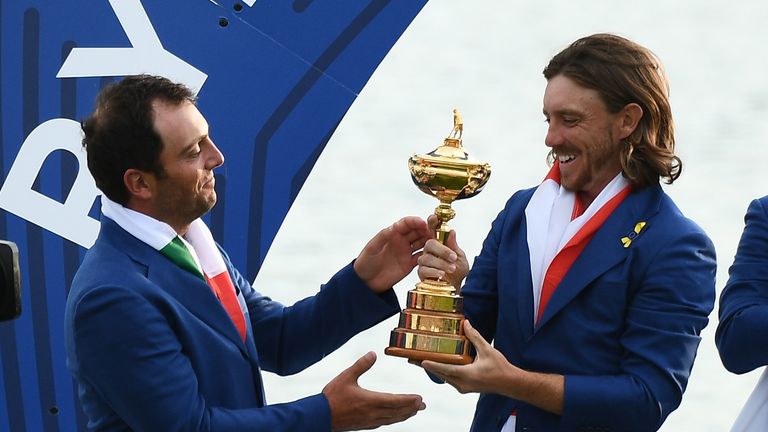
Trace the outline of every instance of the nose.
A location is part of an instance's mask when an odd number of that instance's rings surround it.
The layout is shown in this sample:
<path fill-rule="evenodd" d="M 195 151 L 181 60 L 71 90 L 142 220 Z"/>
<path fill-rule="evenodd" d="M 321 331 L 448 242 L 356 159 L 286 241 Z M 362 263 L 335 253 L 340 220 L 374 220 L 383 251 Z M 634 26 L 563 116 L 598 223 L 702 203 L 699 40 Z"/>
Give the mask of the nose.
<path fill-rule="evenodd" d="M 224 163 L 224 157 L 213 141 L 211 141 L 209 147 L 210 151 L 206 159 L 206 168 L 211 170 L 220 166 Z"/>
<path fill-rule="evenodd" d="M 545 145 L 549 147 L 554 147 L 563 144 L 565 140 L 562 133 L 557 125 L 550 122 L 548 127 L 547 132 L 545 139 Z"/>

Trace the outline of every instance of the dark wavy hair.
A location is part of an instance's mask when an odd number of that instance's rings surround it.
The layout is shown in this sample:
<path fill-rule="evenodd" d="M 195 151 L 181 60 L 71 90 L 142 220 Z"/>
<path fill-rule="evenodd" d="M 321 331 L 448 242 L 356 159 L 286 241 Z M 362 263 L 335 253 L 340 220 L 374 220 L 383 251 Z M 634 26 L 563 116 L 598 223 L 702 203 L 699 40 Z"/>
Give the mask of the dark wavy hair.
<path fill-rule="evenodd" d="M 196 103 L 195 94 L 188 88 L 162 77 L 145 75 L 127 77 L 102 89 L 97 97 L 93 113 L 80 123 L 84 134 L 82 144 L 87 153 L 87 164 L 98 188 L 110 199 L 125 206 L 130 197 L 123 181 L 124 172 L 130 168 L 155 173 L 159 178 L 165 174 L 158 158 L 164 146 L 154 127 L 152 103 L 157 100 L 173 104 L 180 104 L 186 101 Z"/>
<path fill-rule="evenodd" d="M 597 91 L 610 113 L 617 113 L 628 104 L 636 103 L 643 109 L 643 115 L 635 131 L 623 141 L 620 154 L 623 174 L 635 187 L 643 187 L 659 182 L 661 178 L 668 184 L 673 183 L 681 173 L 682 161 L 674 152 L 675 141 L 673 120 L 668 96 L 669 88 L 661 63 L 651 51 L 625 38 L 610 34 L 596 34 L 579 39 L 551 59 L 543 72 L 547 80 L 559 75 L 567 77 L 582 86 Z"/>

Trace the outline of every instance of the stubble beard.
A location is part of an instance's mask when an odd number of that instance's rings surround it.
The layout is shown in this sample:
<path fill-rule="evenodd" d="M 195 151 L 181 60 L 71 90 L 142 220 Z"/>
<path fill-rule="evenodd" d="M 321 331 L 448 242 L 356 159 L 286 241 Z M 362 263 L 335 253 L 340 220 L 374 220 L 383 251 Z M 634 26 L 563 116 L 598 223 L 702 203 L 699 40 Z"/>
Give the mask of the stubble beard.
<path fill-rule="evenodd" d="M 575 177 L 568 179 L 561 177 L 561 184 L 567 191 L 576 193 L 585 190 L 591 186 L 589 185 L 599 179 L 601 169 L 607 165 L 612 164 L 616 161 L 620 154 L 618 144 L 614 143 L 612 134 L 609 130 L 602 141 L 590 146 L 586 151 L 580 151 L 577 156 L 583 160 L 578 163 L 584 163 L 581 170 L 575 173 Z M 549 157 L 556 159 L 557 153 L 552 149 Z"/>
<path fill-rule="evenodd" d="M 217 196 L 215 190 L 212 190 L 209 195 L 198 194 L 194 200 L 191 200 L 180 192 L 176 193 L 171 196 L 161 197 L 161 214 L 166 215 L 165 222 L 173 226 L 187 226 L 210 211 L 217 202 Z"/>

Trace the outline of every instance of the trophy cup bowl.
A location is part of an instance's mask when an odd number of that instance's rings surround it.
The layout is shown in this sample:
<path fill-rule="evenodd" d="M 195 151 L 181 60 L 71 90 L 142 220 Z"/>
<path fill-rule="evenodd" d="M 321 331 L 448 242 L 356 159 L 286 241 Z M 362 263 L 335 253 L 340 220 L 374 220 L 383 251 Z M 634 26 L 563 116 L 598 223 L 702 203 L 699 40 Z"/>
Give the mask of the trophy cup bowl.
<path fill-rule="evenodd" d="M 400 314 L 398 327 L 391 331 L 389 347 L 384 350 L 387 355 L 405 357 L 415 361 L 430 360 L 453 364 L 467 364 L 472 362 L 470 343 L 463 333 L 463 301 L 458 288 L 440 279 L 428 279 L 418 283 L 407 295 L 406 308 Z M 440 147 L 425 155 L 413 155 L 407 163 L 414 184 L 425 193 L 437 198 L 440 202 L 434 213 L 439 220 L 435 235 L 438 241 L 444 243 L 450 230 L 446 223 L 456 215 L 450 204 L 455 200 L 469 198 L 480 192 L 490 177 L 491 169 L 489 164 L 472 160 L 462 147 L 461 135 L 463 128 L 458 110 L 454 110 L 454 129 Z"/>

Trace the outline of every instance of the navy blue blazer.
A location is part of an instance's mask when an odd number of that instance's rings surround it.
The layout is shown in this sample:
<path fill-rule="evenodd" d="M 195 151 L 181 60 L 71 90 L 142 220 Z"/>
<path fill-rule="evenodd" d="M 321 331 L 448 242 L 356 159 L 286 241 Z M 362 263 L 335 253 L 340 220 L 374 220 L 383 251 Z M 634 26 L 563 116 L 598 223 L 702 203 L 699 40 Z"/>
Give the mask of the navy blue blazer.
<path fill-rule="evenodd" d="M 730 268 L 728 281 L 720 296 L 719 309 L 719 322 L 715 338 L 722 362 L 729 371 L 740 374 L 768 364 L 768 347 L 764 341 L 768 341 L 768 211 L 768 196 L 750 202 L 745 218 L 745 226 L 733 264 Z"/>
<path fill-rule="evenodd" d="M 127 430 L 144 431 L 331 431 L 331 420 L 327 399 L 320 393 L 291 403 L 265 405 L 260 369 L 283 375 L 296 373 L 321 359 L 359 332 L 398 312 L 397 298 L 392 291 L 377 296 L 358 278 L 351 264 L 341 270 L 314 296 L 287 307 L 260 294 L 242 277 L 222 251 L 232 280 L 247 306 L 247 339 L 244 343 L 231 320 L 207 284 L 128 233 L 111 220 L 102 216 L 101 230 L 95 244 L 87 253 L 75 277 L 67 302 L 65 316 L 67 363 L 78 385 L 79 396 L 91 430 L 103 431 Z"/>
<path fill-rule="evenodd" d="M 552 296 L 538 325 L 534 326 L 533 296 L 524 210 L 535 189 L 515 193 L 494 222 L 462 290 L 467 318 L 513 364 L 526 370 L 565 375 L 564 413 L 558 416 L 519 401 L 493 394 L 480 394 L 472 427 L 473 431 L 498 431 L 514 408 L 517 414 L 517 431 L 655 431 L 679 404 L 686 386 L 700 340 L 700 335 L 714 306 L 716 261 L 713 243 L 696 224 L 685 218 L 659 185 L 632 192 L 603 224 L 577 259 Z M 647 223 L 639 235 L 632 235 L 637 222 Z M 620 239 L 624 237 L 634 238 L 626 249 Z"/>

